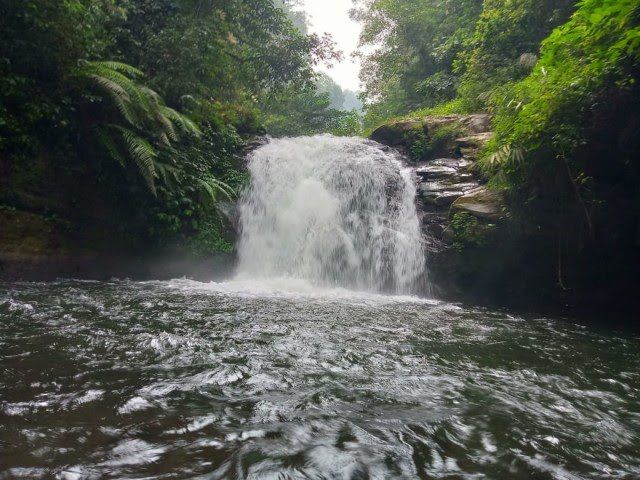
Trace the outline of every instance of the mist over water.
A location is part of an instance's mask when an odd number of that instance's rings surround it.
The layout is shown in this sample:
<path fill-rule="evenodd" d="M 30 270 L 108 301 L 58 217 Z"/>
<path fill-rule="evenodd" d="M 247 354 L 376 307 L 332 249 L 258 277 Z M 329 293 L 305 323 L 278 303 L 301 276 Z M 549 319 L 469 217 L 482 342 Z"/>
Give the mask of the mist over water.
<path fill-rule="evenodd" d="M 415 205 L 415 184 L 412 171 L 404 167 L 396 154 L 384 151 L 375 143 L 356 138 L 341 138 L 324 135 L 312 137 L 290 138 L 273 140 L 253 153 L 249 161 L 252 182 L 241 201 L 241 239 L 239 245 L 238 279 L 265 279 L 284 278 L 307 281 L 316 286 L 341 287 L 378 292 L 411 293 L 424 286 L 425 268 L 419 221 Z"/>

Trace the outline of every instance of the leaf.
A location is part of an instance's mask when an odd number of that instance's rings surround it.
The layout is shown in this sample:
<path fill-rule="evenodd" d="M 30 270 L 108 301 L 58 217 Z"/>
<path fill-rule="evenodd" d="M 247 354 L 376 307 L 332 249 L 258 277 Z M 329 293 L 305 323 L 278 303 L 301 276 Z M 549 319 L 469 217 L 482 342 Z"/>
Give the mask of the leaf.
<path fill-rule="evenodd" d="M 137 165 L 150 191 L 156 196 L 155 180 L 157 173 L 155 167 L 155 161 L 157 157 L 157 153 L 150 143 L 130 130 L 118 126 L 114 126 L 120 133 L 131 157 Z"/>
<path fill-rule="evenodd" d="M 198 183 L 211 201 L 212 204 L 216 204 L 218 199 L 217 196 L 218 193 L 222 193 L 230 201 L 235 195 L 235 193 L 231 187 L 225 183 L 219 180 L 212 177 L 209 177 L 204 179 L 197 179 Z"/>
<path fill-rule="evenodd" d="M 98 141 L 105 149 L 111 158 L 117 161 L 123 168 L 126 164 L 126 160 L 122 153 L 120 148 L 116 142 L 113 138 L 105 129 L 101 128 L 96 128 L 95 133 Z"/>
<path fill-rule="evenodd" d="M 190 119 L 186 116 L 181 114 L 175 110 L 169 107 L 165 106 L 160 106 L 160 113 L 165 117 L 171 121 L 176 124 L 184 131 L 192 134 L 196 136 L 201 136 L 201 131 L 197 125 Z"/>

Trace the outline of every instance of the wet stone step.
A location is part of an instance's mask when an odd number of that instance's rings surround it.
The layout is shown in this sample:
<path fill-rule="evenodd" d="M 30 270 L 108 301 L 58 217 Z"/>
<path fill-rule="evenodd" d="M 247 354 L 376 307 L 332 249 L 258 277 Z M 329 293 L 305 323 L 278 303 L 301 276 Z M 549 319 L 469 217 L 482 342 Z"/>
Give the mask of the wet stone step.
<path fill-rule="evenodd" d="M 421 179 L 434 178 L 438 178 L 466 174 L 469 166 L 472 165 L 470 161 L 463 159 L 438 159 L 429 163 L 429 164 L 416 169 L 416 173 Z"/>
<path fill-rule="evenodd" d="M 446 207 L 450 206 L 453 202 L 465 194 L 461 191 L 445 191 L 436 193 L 434 192 L 429 193 L 427 192 L 422 192 L 421 195 L 424 202 L 428 204 L 440 207 Z"/>
<path fill-rule="evenodd" d="M 424 182 L 420 185 L 419 189 L 422 194 L 434 194 L 449 191 L 459 191 L 461 194 L 470 191 L 479 186 L 478 182 L 453 181 L 453 179 L 443 179 L 441 180 L 436 180 Z"/>

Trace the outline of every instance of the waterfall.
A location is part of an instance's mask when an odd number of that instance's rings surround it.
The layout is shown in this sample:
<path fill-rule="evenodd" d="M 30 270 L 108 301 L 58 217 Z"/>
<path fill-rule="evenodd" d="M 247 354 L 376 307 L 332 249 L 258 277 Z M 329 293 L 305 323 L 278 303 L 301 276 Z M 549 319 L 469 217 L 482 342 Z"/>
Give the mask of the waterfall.
<path fill-rule="evenodd" d="M 426 275 L 420 227 L 415 205 L 416 188 L 413 171 L 403 166 L 397 154 L 385 151 L 377 143 L 357 138 L 322 136 L 276 139 L 253 152 L 249 159 L 251 182 L 240 201 L 241 225 L 238 278 L 250 279 L 289 278 L 307 280 L 317 285 L 399 293 L 413 293 Z"/>

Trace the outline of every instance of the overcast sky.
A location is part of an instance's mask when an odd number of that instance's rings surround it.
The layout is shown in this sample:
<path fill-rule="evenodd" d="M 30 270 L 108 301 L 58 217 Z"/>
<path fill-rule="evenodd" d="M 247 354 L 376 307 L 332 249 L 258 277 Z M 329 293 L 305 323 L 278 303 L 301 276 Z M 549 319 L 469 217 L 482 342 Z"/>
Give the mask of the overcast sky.
<path fill-rule="evenodd" d="M 351 54 L 356 50 L 361 29 L 360 24 L 351 20 L 348 13 L 352 5 L 351 0 L 303 0 L 304 8 L 308 14 L 310 23 L 310 31 L 319 34 L 327 33 L 331 34 L 339 49 L 345 54 L 342 63 L 335 63 L 333 67 L 329 69 L 323 66 L 318 69 L 330 75 L 343 89 L 360 90 L 358 76 L 360 68 L 360 63 L 351 58 Z"/>

